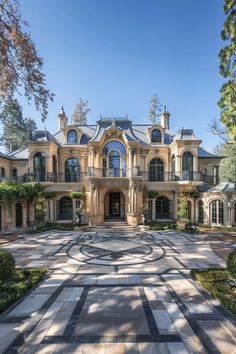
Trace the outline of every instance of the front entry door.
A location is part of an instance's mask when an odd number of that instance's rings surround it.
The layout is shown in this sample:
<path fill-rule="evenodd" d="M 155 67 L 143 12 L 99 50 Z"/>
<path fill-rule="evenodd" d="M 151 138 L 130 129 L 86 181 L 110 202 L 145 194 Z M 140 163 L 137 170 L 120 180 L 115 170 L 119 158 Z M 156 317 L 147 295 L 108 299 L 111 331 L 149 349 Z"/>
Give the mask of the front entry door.
<path fill-rule="evenodd" d="M 109 193 L 109 216 L 112 217 L 120 217 L 120 194 L 119 192 Z"/>

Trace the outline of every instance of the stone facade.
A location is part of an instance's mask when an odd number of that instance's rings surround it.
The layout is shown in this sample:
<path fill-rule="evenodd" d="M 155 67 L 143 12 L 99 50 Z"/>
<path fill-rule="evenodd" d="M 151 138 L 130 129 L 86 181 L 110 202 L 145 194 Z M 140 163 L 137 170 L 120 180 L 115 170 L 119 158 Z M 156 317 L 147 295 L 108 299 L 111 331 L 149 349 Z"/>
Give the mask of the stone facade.
<path fill-rule="evenodd" d="M 149 208 L 149 220 L 177 220 L 177 207 L 178 193 L 183 192 L 190 193 L 197 190 L 204 191 L 218 183 L 218 168 L 221 157 L 208 152 L 200 146 L 202 141 L 195 137 L 193 131 L 189 129 L 182 129 L 176 135 L 169 130 L 169 121 L 170 115 L 167 111 L 163 112 L 159 124 L 152 125 L 144 124 L 136 124 L 125 118 L 100 118 L 95 125 L 69 125 L 64 109 L 58 114 L 59 131 L 53 135 L 47 131 L 37 131 L 32 140 L 27 144 L 27 148 L 12 153 L 8 155 L 0 154 L 0 169 L 1 181 L 14 180 L 21 182 L 38 181 L 42 184 L 44 191 L 55 191 L 55 197 L 45 203 L 46 215 L 46 220 L 61 222 L 70 222 L 75 219 L 76 211 L 80 201 L 70 198 L 70 191 L 83 191 L 86 195 L 86 209 L 83 216 L 84 221 L 92 225 L 103 223 L 107 219 L 123 219 L 131 225 L 136 225 L 139 221 L 140 213 L 144 205 L 143 197 L 145 192 L 147 196 L 151 190 L 159 193 L 157 197 L 146 200 Z M 189 215 L 193 222 L 200 222 L 211 223 L 211 192 L 203 193 L 198 199 L 189 198 Z M 1 226 L 2 230 L 19 227 L 26 227 L 26 206 L 23 202 L 21 206 L 17 205 L 10 218 L 8 211 L 1 208 Z M 225 206 L 225 211 L 223 223 L 227 225 L 235 225 L 235 195 L 231 193 L 230 202 L 220 193 L 217 198 L 222 199 Z M 33 202 L 30 208 L 30 220 L 32 224 L 35 220 L 35 206 Z M 225 214 L 230 213 L 230 218 Z"/>

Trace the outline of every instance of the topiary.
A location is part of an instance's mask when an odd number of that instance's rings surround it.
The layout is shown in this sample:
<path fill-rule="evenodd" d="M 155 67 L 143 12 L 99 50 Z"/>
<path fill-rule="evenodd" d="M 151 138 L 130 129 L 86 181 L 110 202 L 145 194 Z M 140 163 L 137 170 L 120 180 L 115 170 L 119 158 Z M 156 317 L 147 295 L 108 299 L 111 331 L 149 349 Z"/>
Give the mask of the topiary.
<path fill-rule="evenodd" d="M 13 255 L 8 251 L 4 250 L 0 250 L 0 281 L 4 281 L 11 278 L 15 267 L 15 261 Z"/>
<path fill-rule="evenodd" d="M 229 254 L 227 261 L 227 268 L 231 277 L 236 278 L 236 250 L 235 250 Z"/>

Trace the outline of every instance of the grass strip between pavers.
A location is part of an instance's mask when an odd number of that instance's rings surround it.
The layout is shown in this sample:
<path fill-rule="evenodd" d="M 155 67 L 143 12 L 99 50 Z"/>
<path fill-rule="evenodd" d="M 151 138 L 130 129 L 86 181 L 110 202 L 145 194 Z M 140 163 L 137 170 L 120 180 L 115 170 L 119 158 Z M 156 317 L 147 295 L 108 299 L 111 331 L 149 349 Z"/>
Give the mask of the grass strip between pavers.
<path fill-rule="evenodd" d="M 10 280 L 0 282 L 0 313 L 1 313 L 17 301 L 42 280 L 47 271 L 45 268 L 15 268 L 13 275 Z"/>
<path fill-rule="evenodd" d="M 202 270 L 194 269 L 191 270 L 191 275 L 193 279 L 199 281 L 203 288 L 205 288 L 214 298 L 219 300 L 222 305 L 228 309 L 231 313 L 236 314 L 236 287 L 231 284 L 229 273 L 226 269 L 212 268 Z"/>

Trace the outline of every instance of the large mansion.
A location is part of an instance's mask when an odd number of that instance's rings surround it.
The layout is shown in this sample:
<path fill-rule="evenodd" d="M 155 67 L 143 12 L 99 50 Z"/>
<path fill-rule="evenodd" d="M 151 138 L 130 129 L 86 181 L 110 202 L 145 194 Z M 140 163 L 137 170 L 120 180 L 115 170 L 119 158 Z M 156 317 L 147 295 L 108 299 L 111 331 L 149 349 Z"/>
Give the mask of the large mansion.
<path fill-rule="evenodd" d="M 38 181 L 42 184 L 44 191 L 55 191 L 55 197 L 45 204 L 46 212 L 45 220 L 64 222 L 75 220 L 77 200 L 70 197 L 71 191 L 83 191 L 86 195 L 86 209 L 84 213 L 84 221 L 93 226 L 102 223 L 107 219 L 123 219 L 132 225 L 136 225 L 143 205 L 143 195 L 146 190 L 148 197 L 149 220 L 156 220 L 160 221 L 177 219 L 177 211 L 178 193 L 183 192 L 188 193 L 188 200 L 189 218 L 194 222 L 231 226 L 236 224 L 236 194 L 235 183 L 231 182 L 219 184 L 218 178 L 219 164 L 222 157 L 210 153 L 201 147 L 202 141 L 196 137 L 191 129 L 181 129 L 176 135 L 169 130 L 169 121 L 170 115 L 166 110 L 162 113 L 159 124 L 152 125 L 144 124 L 135 124 L 127 118 L 100 118 L 95 125 L 69 125 L 67 116 L 62 108 L 58 116 L 59 131 L 53 135 L 47 131 L 37 131 L 25 149 L 16 151 L 8 155 L 0 154 L 0 175 L 1 181 L 10 180 L 21 182 Z M 1 229 L 6 230 L 27 226 L 26 213 L 26 206 L 23 202 L 16 205 L 12 214 L 1 206 L 0 217 Z M 35 206 L 33 202 L 30 208 L 30 222 L 35 222 Z M 158 192 L 158 196 L 153 197 L 149 191 Z M 200 192 L 197 196 L 193 197 L 194 190 Z"/>

